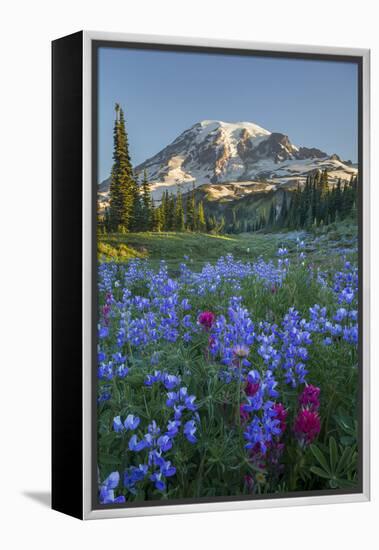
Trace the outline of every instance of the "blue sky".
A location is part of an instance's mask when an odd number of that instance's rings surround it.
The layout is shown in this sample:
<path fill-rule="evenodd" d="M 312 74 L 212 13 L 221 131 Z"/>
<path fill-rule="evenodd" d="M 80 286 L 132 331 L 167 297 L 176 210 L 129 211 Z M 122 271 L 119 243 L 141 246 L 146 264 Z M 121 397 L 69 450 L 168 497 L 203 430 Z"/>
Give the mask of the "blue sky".
<path fill-rule="evenodd" d="M 109 176 L 112 163 L 114 104 L 118 101 L 124 109 L 126 119 L 132 163 L 136 165 L 155 154 L 171 142 L 183 131 L 199 121 L 206 119 L 216 119 L 230 122 L 245 121 L 253 122 L 269 130 L 285 133 L 295 145 L 318 147 L 328 153 L 336 153 L 345 159 L 357 160 L 357 68 L 355 64 L 339 62 L 249 57 L 125 49 L 99 48 L 99 181 Z"/>

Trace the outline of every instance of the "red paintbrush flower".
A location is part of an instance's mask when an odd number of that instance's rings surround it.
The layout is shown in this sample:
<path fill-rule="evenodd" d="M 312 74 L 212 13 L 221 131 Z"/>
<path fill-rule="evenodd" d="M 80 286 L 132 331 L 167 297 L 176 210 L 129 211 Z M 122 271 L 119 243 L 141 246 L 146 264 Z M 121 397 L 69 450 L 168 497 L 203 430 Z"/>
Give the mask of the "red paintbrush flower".
<path fill-rule="evenodd" d="M 299 397 L 299 402 L 303 407 L 308 408 L 313 410 L 317 410 L 321 404 L 319 402 L 320 388 L 317 387 L 310 384 L 310 385 L 306 386 L 303 391 Z"/>
<path fill-rule="evenodd" d="M 320 420 L 319 416 L 317 412 L 309 409 L 301 409 L 296 417 L 294 427 L 294 431 L 298 440 L 302 443 L 310 444 L 316 438 L 320 431 L 321 427 Z"/>
<path fill-rule="evenodd" d="M 213 312 L 209 311 L 205 311 L 201 313 L 200 313 L 198 317 L 198 323 L 206 330 L 210 330 L 212 327 L 216 319 L 216 315 Z"/>

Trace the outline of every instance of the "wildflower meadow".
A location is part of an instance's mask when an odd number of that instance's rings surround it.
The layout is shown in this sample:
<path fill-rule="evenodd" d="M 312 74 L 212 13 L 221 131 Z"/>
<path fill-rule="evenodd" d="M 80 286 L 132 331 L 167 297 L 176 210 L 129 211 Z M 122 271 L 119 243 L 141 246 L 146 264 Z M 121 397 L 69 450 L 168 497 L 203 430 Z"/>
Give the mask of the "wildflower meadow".
<path fill-rule="evenodd" d="M 316 233 L 301 231 L 270 236 L 253 234 L 247 244 L 240 235 L 229 238 L 208 238 L 208 247 L 199 251 L 188 244 L 200 236 L 160 236 L 160 242 L 173 242 L 173 249 L 156 245 L 148 234 L 140 234 L 140 247 L 132 248 L 134 235 L 119 235 L 118 248 L 111 239 L 99 238 L 98 292 L 97 430 L 99 503 L 105 505 L 153 501 L 238 497 L 242 498 L 338 490 L 353 491 L 359 480 L 358 415 L 359 358 L 358 349 L 358 276 L 356 232 L 345 247 L 338 224 Z M 266 240 L 272 244 L 270 250 L 262 252 L 259 247 Z M 225 253 L 218 253 L 217 245 L 225 248 Z"/>

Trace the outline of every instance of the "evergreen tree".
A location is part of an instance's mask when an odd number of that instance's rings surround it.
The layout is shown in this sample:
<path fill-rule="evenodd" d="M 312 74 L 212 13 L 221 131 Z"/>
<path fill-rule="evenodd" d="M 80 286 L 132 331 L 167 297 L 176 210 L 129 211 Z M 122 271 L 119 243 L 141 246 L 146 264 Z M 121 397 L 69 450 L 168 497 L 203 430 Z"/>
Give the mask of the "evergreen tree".
<path fill-rule="evenodd" d="M 278 226 L 281 227 L 285 227 L 287 222 L 288 214 L 287 198 L 287 194 L 283 192 L 283 196 L 281 208 L 278 220 Z"/>
<path fill-rule="evenodd" d="M 298 215 L 297 214 L 298 219 L 298 223 L 297 227 L 304 227 L 305 221 L 307 216 L 309 204 L 309 187 L 311 183 L 309 177 L 307 177 L 303 190 L 299 190 L 299 194 Z"/>
<path fill-rule="evenodd" d="M 97 233 L 100 234 L 103 232 L 104 224 L 104 214 L 103 216 L 100 210 L 100 198 L 98 194 L 96 204 L 97 208 L 97 212 L 96 216 L 97 220 Z"/>
<path fill-rule="evenodd" d="M 162 206 L 155 207 L 153 200 L 152 202 L 152 229 L 154 232 L 158 232 L 162 231 L 163 227 L 163 211 Z"/>
<path fill-rule="evenodd" d="M 224 232 L 225 226 L 225 219 L 223 215 L 221 215 L 221 216 L 217 223 L 216 224 L 215 230 L 217 234 L 221 234 Z"/>
<path fill-rule="evenodd" d="M 129 231 L 138 232 L 144 230 L 144 218 L 143 205 L 141 193 L 137 175 L 135 175 L 130 185 L 129 190 L 131 198 L 132 204 L 131 214 L 129 224 Z"/>
<path fill-rule="evenodd" d="M 342 183 L 340 178 L 339 178 L 335 187 L 332 192 L 331 206 L 332 210 L 332 221 L 334 221 L 337 217 L 340 218 L 342 207 Z"/>
<path fill-rule="evenodd" d="M 115 109 L 115 120 L 113 132 L 113 163 L 111 173 L 111 178 L 109 194 L 109 214 L 108 221 L 110 230 L 117 230 L 117 228 L 121 222 L 121 218 L 122 204 L 120 186 L 120 173 L 119 166 L 120 162 L 119 157 L 120 155 L 119 151 L 120 147 L 119 143 L 120 139 L 119 114 L 120 108 L 116 102 Z"/>
<path fill-rule="evenodd" d="M 183 232 L 185 230 L 185 226 L 184 213 L 182 195 L 180 189 L 178 189 L 177 196 L 176 195 L 175 214 L 175 230 L 179 232 Z"/>
<path fill-rule="evenodd" d="M 111 231 L 110 214 L 110 210 L 108 206 L 105 210 L 104 215 L 104 226 L 105 232 L 107 232 Z"/>
<path fill-rule="evenodd" d="M 300 226 L 300 207 L 302 192 L 298 183 L 297 189 L 293 193 L 293 195 L 290 204 L 288 216 L 288 227 L 292 229 L 298 229 Z"/>
<path fill-rule="evenodd" d="M 161 216 L 162 230 L 166 231 L 168 230 L 169 216 L 169 197 L 167 189 L 163 194 L 161 204 Z"/>
<path fill-rule="evenodd" d="M 231 234 L 235 234 L 238 232 L 237 223 L 237 217 L 235 208 L 232 208 L 231 213 L 231 218 L 229 222 L 226 226 L 226 233 Z"/>
<path fill-rule="evenodd" d="M 186 229 L 190 231 L 194 231 L 195 229 L 195 221 L 196 217 L 195 212 L 195 195 L 194 188 L 193 186 L 192 192 L 187 194 L 186 203 Z"/>
<path fill-rule="evenodd" d="M 142 227 L 144 231 L 149 231 L 152 227 L 152 200 L 151 196 L 149 183 L 148 181 L 146 169 L 145 169 L 143 174 L 143 178 L 141 186 L 142 204 Z"/>
<path fill-rule="evenodd" d="M 174 196 L 171 192 L 168 196 L 166 204 L 166 230 L 171 231 L 175 230 L 175 198 Z"/>
<path fill-rule="evenodd" d="M 207 231 L 206 230 L 206 223 L 204 211 L 203 203 L 201 200 L 198 205 L 197 214 L 197 227 L 198 231 L 203 232 Z"/>
<path fill-rule="evenodd" d="M 216 232 L 217 225 L 217 221 L 215 217 L 213 215 L 206 217 L 207 232 L 214 233 Z"/>
<path fill-rule="evenodd" d="M 309 204 L 307 214 L 304 225 L 307 229 L 310 229 L 313 223 L 313 215 L 312 206 L 313 205 Z"/>
<path fill-rule="evenodd" d="M 326 169 L 322 172 L 321 176 L 319 186 L 321 193 L 322 198 L 327 192 L 329 188 L 328 178 L 328 174 Z"/>
<path fill-rule="evenodd" d="M 265 213 L 263 212 L 261 212 L 259 219 L 259 230 L 264 228 L 266 225 L 266 220 Z"/>
<path fill-rule="evenodd" d="M 129 153 L 129 148 L 124 115 L 123 109 L 120 108 L 119 116 L 120 132 L 120 168 L 122 200 L 122 205 L 121 226 L 126 232 L 133 224 L 133 218 L 134 214 L 133 209 L 139 198 L 137 198 L 138 192 L 138 187 L 134 177 L 133 170 Z"/>
<path fill-rule="evenodd" d="M 312 190 L 312 195 L 311 199 L 312 205 L 312 212 L 313 218 L 317 220 L 320 217 L 321 213 L 321 191 L 319 187 L 316 182 L 316 178 L 311 178 L 309 179 Z"/>
<path fill-rule="evenodd" d="M 274 199 L 271 204 L 269 213 L 268 222 L 269 223 L 267 223 L 270 228 L 273 228 L 275 224 L 276 220 L 276 206 L 275 199 Z"/>
<path fill-rule="evenodd" d="M 129 230 L 135 232 L 144 231 L 145 229 L 144 213 L 143 208 L 142 199 L 138 189 L 137 190 L 133 189 L 132 202 L 133 200 L 132 214 L 130 218 Z"/>
<path fill-rule="evenodd" d="M 136 184 L 133 177 L 133 172 L 129 154 L 127 132 L 126 134 L 124 112 L 116 102 L 115 109 L 115 120 L 113 136 L 114 140 L 113 163 L 111 175 L 110 192 L 109 194 L 110 198 L 109 217 L 111 230 L 116 231 L 121 228 L 128 230 L 130 226 L 133 215 L 134 200 Z"/>

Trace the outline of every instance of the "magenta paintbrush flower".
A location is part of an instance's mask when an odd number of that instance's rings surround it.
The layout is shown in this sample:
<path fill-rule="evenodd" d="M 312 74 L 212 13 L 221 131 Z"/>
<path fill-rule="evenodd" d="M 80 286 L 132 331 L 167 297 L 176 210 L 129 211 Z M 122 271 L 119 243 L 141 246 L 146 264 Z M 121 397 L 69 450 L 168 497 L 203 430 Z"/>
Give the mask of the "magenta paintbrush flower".
<path fill-rule="evenodd" d="M 294 429 L 296 436 L 300 442 L 304 444 L 308 444 L 312 443 L 314 439 L 318 436 L 321 427 L 320 420 L 318 413 L 315 411 L 307 409 L 301 409 L 298 414 L 295 420 Z"/>
<path fill-rule="evenodd" d="M 299 402 L 302 406 L 313 410 L 317 410 L 321 404 L 319 402 L 320 388 L 317 387 L 310 384 L 310 385 L 306 386 L 303 391 L 299 397 Z"/>
<path fill-rule="evenodd" d="M 201 313 L 200 313 L 198 317 L 198 323 L 203 326 L 206 330 L 210 330 L 212 327 L 216 319 L 216 315 L 213 312 L 209 311 L 205 311 Z"/>

